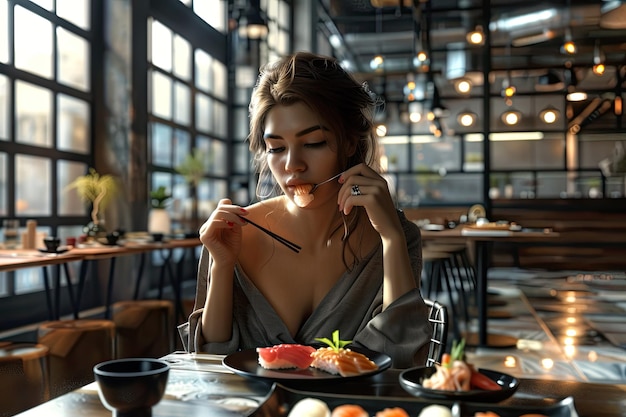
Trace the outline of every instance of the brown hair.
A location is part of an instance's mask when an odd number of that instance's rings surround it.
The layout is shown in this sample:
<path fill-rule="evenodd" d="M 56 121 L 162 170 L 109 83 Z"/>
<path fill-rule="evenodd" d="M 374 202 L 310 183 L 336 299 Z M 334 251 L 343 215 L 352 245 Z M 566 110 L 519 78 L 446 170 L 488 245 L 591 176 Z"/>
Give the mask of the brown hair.
<path fill-rule="evenodd" d="M 303 52 L 299 52 L 267 65 L 261 69 L 249 106 L 250 118 L 249 147 L 254 156 L 255 168 L 262 178 L 267 178 L 268 172 L 265 155 L 266 150 L 263 138 L 265 122 L 268 113 L 275 105 L 290 105 L 301 101 L 319 115 L 320 123 L 336 135 L 339 164 L 344 170 L 360 163 L 364 163 L 378 171 L 379 167 L 378 150 L 374 133 L 372 116 L 376 103 L 374 96 L 368 89 L 342 68 L 334 58 Z M 257 186 L 257 195 L 260 190 Z"/>
<path fill-rule="evenodd" d="M 289 105 L 301 102 L 305 104 L 319 116 L 320 124 L 331 131 L 336 138 L 338 161 L 343 171 L 362 162 L 379 172 L 379 149 L 374 131 L 373 116 L 377 101 L 375 95 L 368 89 L 367 85 L 359 83 L 353 76 L 344 70 L 334 58 L 306 52 L 299 52 L 283 58 L 262 68 L 253 92 L 249 108 L 250 120 L 249 149 L 253 154 L 255 167 L 260 177 L 257 186 L 257 197 L 262 199 L 280 193 L 280 189 L 273 181 L 266 159 L 266 146 L 263 137 L 266 118 L 269 111 L 276 105 Z M 348 243 L 348 237 L 357 225 L 362 210 L 358 206 L 347 219 L 343 215 L 344 247 L 355 253 Z M 268 186 L 271 190 L 266 193 L 262 191 Z"/>

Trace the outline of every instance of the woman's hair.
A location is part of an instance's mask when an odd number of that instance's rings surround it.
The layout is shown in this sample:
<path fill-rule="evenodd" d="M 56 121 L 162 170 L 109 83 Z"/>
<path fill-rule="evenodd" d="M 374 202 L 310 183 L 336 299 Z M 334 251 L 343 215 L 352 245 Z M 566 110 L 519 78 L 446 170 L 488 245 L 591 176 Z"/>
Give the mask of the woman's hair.
<path fill-rule="evenodd" d="M 260 178 L 256 196 L 262 199 L 279 192 L 275 185 L 271 193 L 261 192 L 272 177 L 266 162 L 266 147 L 263 137 L 265 124 L 268 112 L 276 105 L 289 105 L 300 102 L 305 104 L 318 115 L 321 124 L 335 135 L 339 166 L 344 170 L 363 162 L 379 172 L 378 148 L 373 126 L 373 117 L 376 101 L 374 94 L 369 91 L 366 85 L 362 85 L 350 74 L 344 70 L 334 58 L 303 52 L 299 52 L 283 58 L 262 68 L 253 92 L 249 108 L 250 116 L 249 147 L 254 156 L 253 163 Z"/>
<path fill-rule="evenodd" d="M 320 125 L 328 129 L 336 137 L 336 148 L 338 163 L 342 171 L 359 164 L 364 163 L 379 172 L 379 151 L 373 125 L 373 117 L 377 102 L 374 94 L 368 89 L 366 84 L 361 84 L 350 74 L 344 70 L 334 58 L 305 52 L 299 52 L 283 58 L 262 68 L 253 92 L 249 108 L 250 116 L 249 146 L 254 158 L 253 162 L 259 176 L 257 187 L 257 198 L 263 199 L 282 192 L 275 183 L 267 164 L 265 142 L 263 138 L 267 114 L 274 106 L 304 103 L 318 115 Z M 356 227 L 362 210 L 357 206 L 350 216 L 343 216 L 344 263 L 350 269 L 345 257 L 347 248 L 354 256 L 357 263 L 358 257 L 348 239 Z M 340 229 L 340 225 L 329 237 Z"/>

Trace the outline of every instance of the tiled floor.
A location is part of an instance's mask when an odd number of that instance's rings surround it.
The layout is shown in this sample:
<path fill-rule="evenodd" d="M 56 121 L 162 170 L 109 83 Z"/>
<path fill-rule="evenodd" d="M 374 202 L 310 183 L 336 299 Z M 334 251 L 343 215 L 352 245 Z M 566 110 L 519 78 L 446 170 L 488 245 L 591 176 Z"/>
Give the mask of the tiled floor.
<path fill-rule="evenodd" d="M 557 380 L 570 380 L 601 383 L 626 384 L 626 276 L 622 273 L 593 274 L 570 271 L 549 272 L 536 270 L 502 269 L 491 269 L 489 275 L 489 289 L 496 297 L 506 301 L 506 306 L 490 307 L 490 310 L 503 309 L 513 314 L 513 318 L 499 319 L 489 319 L 489 333 L 512 335 L 519 339 L 516 347 L 503 349 L 485 348 L 474 348 L 467 351 L 468 359 L 480 367 L 499 370 L 518 377 Z M 475 330 L 475 322 L 470 322 L 469 330 Z"/>

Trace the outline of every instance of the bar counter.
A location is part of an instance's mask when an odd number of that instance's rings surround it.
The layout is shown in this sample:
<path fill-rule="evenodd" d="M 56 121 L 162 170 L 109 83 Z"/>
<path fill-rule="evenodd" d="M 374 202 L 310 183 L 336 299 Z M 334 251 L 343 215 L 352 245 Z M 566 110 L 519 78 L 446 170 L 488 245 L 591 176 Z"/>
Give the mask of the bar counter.
<path fill-rule="evenodd" d="M 356 403 L 372 410 L 398 406 L 404 407 L 412 416 L 426 406 L 435 403 L 454 407 L 454 402 L 442 400 L 431 400 L 411 396 L 400 385 L 398 380 L 401 370 L 390 369 L 373 376 L 329 383 L 305 384 L 297 381 L 287 385 L 248 378 L 233 374 L 221 364 L 221 356 L 175 352 L 162 358 L 172 365 L 165 396 L 153 409 L 153 417 L 196 416 L 210 417 L 243 416 L 285 416 L 298 399 L 309 397 L 324 399 L 331 407 L 339 404 Z M 498 411 L 502 417 L 518 416 L 530 411 L 546 409 L 548 416 L 613 417 L 626 416 L 626 384 L 599 384 L 573 381 L 543 380 L 521 378 L 519 388 L 512 397 L 499 403 L 490 404 L 470 403 L 457 404 L 463 417 L 469 410 L 488 408 Z M 111 412 L 103 406 L 98 396 L 96 383 L 92 383 L 21 413 L 19 417 L 47 416 L 51 417 L 110 416 Z M 570 412 L 559 404 L 573 400 L 574 411 Z"/>

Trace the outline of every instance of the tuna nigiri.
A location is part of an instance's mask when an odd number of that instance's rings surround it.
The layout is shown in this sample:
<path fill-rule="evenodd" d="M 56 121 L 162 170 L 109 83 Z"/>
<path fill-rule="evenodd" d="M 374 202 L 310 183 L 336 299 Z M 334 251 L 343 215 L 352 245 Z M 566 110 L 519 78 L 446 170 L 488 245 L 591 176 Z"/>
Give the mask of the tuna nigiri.
<path fill-rule="evenodd" d="M 257 348 L 258 358 L 258 362 L 263 368 L 270 369 L 289 369 L 294 368 L 301 369 L 305 369 L 310 366 L 313 359 L 311 355 L 316 349 L 312 347 L 298 344 L 282 344 L 269 347 Z"/>

